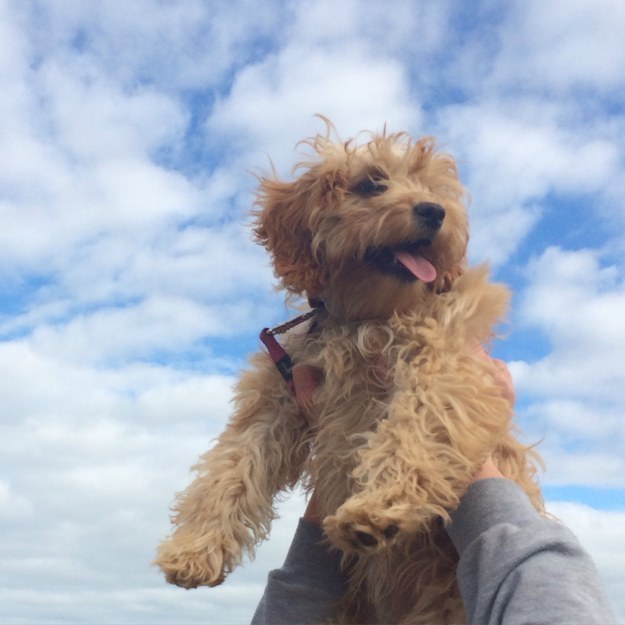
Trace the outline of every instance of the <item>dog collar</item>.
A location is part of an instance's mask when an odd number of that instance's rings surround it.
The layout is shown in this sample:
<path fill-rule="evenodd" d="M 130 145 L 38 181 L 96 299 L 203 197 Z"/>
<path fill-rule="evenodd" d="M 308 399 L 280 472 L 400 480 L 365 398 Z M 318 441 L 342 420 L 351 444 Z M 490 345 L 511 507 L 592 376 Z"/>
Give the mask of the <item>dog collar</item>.
<path fill-rule="evenodd" d="M 264 328 L 260 334 L 260 339 L 267 349 L 271 358 L 279 372 L 289 387 L 292 393 L 295 394 L 295 390 L 292 371 L 293 367 L 293 362 L 289 355 L 276 339 L 276 335 L 286 333 L 291 329 L 313 317 L 324 308 L 323 301 L 316 299 L 309 299 L 309 304 L 312 309 L 284 323 L 272 328 Z"/>

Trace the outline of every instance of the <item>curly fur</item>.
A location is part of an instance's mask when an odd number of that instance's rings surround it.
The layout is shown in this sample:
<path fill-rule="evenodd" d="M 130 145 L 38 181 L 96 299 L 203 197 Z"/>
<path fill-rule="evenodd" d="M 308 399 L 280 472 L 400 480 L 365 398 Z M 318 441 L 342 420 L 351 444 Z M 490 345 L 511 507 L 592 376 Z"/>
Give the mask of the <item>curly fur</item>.
<path fill-rule="evenodd" d="M 307 332 L 290 335 L 287 348 L 296 362 L 315 368 L 322 382 L 312 398 L 319 420 L 312 428 L 266 353 L 257 353 L 236 387 L 235 411 L 222 435 L 195 467 L 197 478 L 175 503 L 173 535 L 160 546 L 157 561 L 169 581 L 185 587 L 219 584 L 270 530 L 276 495 L 300 482 L 319 493 L 328 543 L 341 550 L 349 588 L 340 608 L 341 623 L 462 623 L 465 619 L 455 580 L 457 556 L 443 527 L 474 475 L 491 452 L 503 473 L 522 485 L 539 511 L 543 501 L 534 479 L 537 454 L 514 438 L 512 411 L 495 380 L 494 365 L 470 347 L 487 344 L 506 311 L 509 297 L 506 287 L 489 282 L 487 268 L 468 269 L 464 264 L 468 235 L 465 195 L 453 158 L 436 150 L 434 139 L 412 140 L 406 133 L 373 135 L 365 145 L 332 140 L 329 121 L 327 134 L 305 142 L 315 153 L 311 161 L 299 164 L 302 174 L 293 182 L 261 178 L 254 236 L 270 252 L 280 285 L 290 294 L 322 299 L 325 307 Z M 402 279 L 371 261 L 370 250 L 397 249 L 423 239 L 430 241 L 424 253 L 437 271 L 433 283 Z M 425 202 L 445 208 L 441 228 L 430 228 L 414 211 Z M 369 180 L 385 185 L 373 193 L 358 191 L 360 183 Z"/>

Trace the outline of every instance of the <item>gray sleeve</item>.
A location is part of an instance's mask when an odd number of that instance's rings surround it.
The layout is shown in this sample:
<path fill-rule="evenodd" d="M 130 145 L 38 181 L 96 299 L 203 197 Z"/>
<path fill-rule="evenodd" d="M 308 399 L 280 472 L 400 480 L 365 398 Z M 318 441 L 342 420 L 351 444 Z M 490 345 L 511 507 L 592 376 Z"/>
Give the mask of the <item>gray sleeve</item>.
<path fill-rule="evenodd" d="M 457 576 L 469 623 L 483 625 L 558 625 L 606 625 L 617 622 L 601 589 L 597 572 L 589 556 L 582 548 L 573 534 L 559 522 L 543 518 L 537 513 L 520 487 L 509 480 L 492 478 L 475 482 L 462 499 L 460 506 L 453 514 L 448 532 L 460 555 Z"/>
<path fill-rule="evenodd" d="M 308 625 L 324 622 L 334 614 L 337 602 L 345 592 L 345 578 L 340 568 L 340 552 L 331 551 L 322 543 L 323 537 L 320 527 L 301 518 L 283 567 L 270 572 L 266 589 L 252 620 L 252 625 Z"/>

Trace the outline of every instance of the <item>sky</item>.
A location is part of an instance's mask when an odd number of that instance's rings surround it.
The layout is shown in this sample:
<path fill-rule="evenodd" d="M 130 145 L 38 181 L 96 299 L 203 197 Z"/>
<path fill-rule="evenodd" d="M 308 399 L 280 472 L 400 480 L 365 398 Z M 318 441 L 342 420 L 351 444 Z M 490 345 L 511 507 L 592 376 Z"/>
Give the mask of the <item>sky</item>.
<path fill-rule="evenodd" d="M 524 442 L 538 443 L 547 468 L 541 476 L 549 510 L 572 528 L 594 559 L 620 622 L 625 623 L 625 41 L 625 4 L 619 0 L 436 0 L 312 0 L 297 2 L 243 0 L 0 0 L 0 624 L 237 624 L 249 622 L 270 569 L 280 565 L 305 502 L 297 492 L 279 506 L 281 517 L 253 563 L 247 562 L 219 588 L 186 591 L 167 585 L 151 563 L 158 543 L 169 531 L 169 505 L 191 479 L 189 468 L 227 423 L 233 380 L 259 345 L 258 330 L 290 317 L 263 250 L 252 243 L 248 226 L 257 173 L 270 171 L 270 161 L 285 179 L 298 159 L 295 143 L 325 129 L 315 114 L 329 115 L 345 140 L 362 130 L 406 130 L 415 136 L 433 135 L 456 159 L 471 196 L 471 263 L 489 261 L 495 279 L 507 283 L 514 292 L 511 314 L 494 354 L 507 360 L 517 388 L 517 418 Z"/>

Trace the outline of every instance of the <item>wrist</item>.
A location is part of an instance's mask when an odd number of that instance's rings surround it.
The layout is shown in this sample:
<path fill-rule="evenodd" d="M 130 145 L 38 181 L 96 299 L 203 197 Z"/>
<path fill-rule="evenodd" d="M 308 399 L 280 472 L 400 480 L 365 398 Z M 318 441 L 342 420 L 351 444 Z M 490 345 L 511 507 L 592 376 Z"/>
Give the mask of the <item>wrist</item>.
<path fill-rule="evenodd" d="M 321 526 L 323 519 L 318 506 L 316 493 L 314 491 L 303 515 L 303 519 L 307 521 L 316 525 Z"/>
<path fill-rule="evenodd" d="M 489 456 L 483 465 L 473 478 L 472 483 L 476 482 L 483 479 L 492 478 L 505 478 L 505 477 L 498 468 L 495 464 L 491 456 Z"/>

